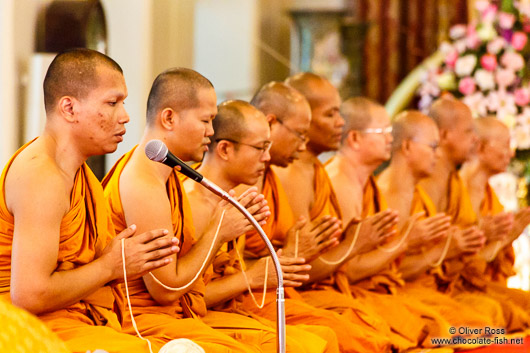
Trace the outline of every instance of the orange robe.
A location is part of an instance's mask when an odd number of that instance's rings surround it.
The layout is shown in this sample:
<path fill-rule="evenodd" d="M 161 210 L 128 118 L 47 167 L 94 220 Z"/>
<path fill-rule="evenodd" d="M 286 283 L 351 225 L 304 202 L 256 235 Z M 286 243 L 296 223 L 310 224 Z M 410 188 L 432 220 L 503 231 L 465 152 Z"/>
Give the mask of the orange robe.
<path fill-rule="evenodd" d="M 486 279 L 485 283 L 486 293 L 500 302 L 505 303 L 502 307 L 509 306 L 510 310 L 505 310 L 505 318 L 509 327 L 513 330 L 523 330 L 530 327 L 530 293 L 517 289 L 507 288 L 506 283 L 507 278 L 515 273 L 513 267 L 515 256 L 512 244 L 506 246 L 498 252 L 497 256 L 490 263 L 482 262 L 479 270 L 481 270 L 480 276 Z M 481 216 L 494 215 L 504 211 L 504 208 L 498 199 L 493 189 L 488 183 L 485 190 L 484 198 L 481 204 L 480 210 Z"/>
<path fill-rule="evenodd" d="M 399 290 L 404 286 L 404 281 L 398 269 L 399 258 L 388 265 L 386 269 L 368 278 L 353 283 L 348 287 L 351 294 L 364 305 L 370 308 L 383 318 L 392 329 L 391 341 L 398 350 L 405 350 L 417 346 L 431 346 L 430 337 L 447 337 L 450 325 L 435 308 L 409 296 L 399 294 Z M 378 188 L 374 177 L 370 177 L 363 191 L 363 206 L 362 219 L 387 209 L 387 204 Z"/>
<path fill-rule="evenodd" d="M 489 316 L 493 321 L 493 325 L 497 327 L 504 327 L 509 331 L 521 329 L 515 325 L 512 325 L 511 319 L 513 311 L 510 303 L 498 301 L 485 293 L 486 289 L 486 282 L 483 276 L 485 268 L 485 261 L 478 256 L 470 255 L 462 255 L 458 257 L 444 261 L 442 268 L 445 281 L 439 281 L 439 290 L 449 293 L 457 300 L 464 304 L 475 307 L 481 307 L 481 311 Z M 452 223 L 462 228 L 466 228 L 478 223 L 477 215 L 475 213 L 466 187 L 463 181 L 457 172 L 453 172 L 450 176 L 447 200 L 447 205 L 445 213 L 452 218 Z"/>
<path fill-rule="evenodd" d="M 437 281 L 444 281 L 443 272 L 440 265 L 430 269 L 413 280 L 406 282 L 404 287 L 400 289 L 400 293 L 414 297 L 424 303 L 433 307 L 438 311 L 455 327 L 493 327 L 494 323 L 493 319 L 470 306 L 464 305 L 452 298 L 448 294 L 437 291 Z M 410 214 L 412 215 L 421 212 L 425 212 L 425 217 L 431 217 L 437 214 L 436 207 L 424 190 L 420 186 L 416 186 L 414 193 Z M 434 243 L 429 246 L 438 245 Z M 445 238 L 442 242 L 446 242 Z"/>
<path fill-rule="evenodd" d="M 56 271 L 70 270 L 92 262 L 103 250 L 114 235 L 114 230 L 106 206 L 101 185 L 88 166 L 84 163 L 76 174 L 71 194 L 70 209 L 63 218 L 60 227 L 59 247 Z M 114 300 L 113 292 L 117 289 L 113 286 L 104 286 L 89 296 L 65 308 L 37 316 L 65 342 L 69 350 L 83 353 L 89 350 L 103 349 L 109 352 L 148 352 L 146 343 L 135 337 L 121 332 L 121 328 L 116 314 L 112 311 Z M 14 229 L 14 217 L 7 209 L 4 193 L 0 193 L 0 297 L 9 301 L 11 266 L 11 252 Z M 0 188 L 4 189 L 6 175 L 13 161 L 22 150 L 28 146 L 30 142 L 17 151 L 6 166 L 0 178 Z"/>
<path fill-rule="evenodd" d="M 33 352 L 52 353 L 66 353 L 70 352 L 65 345 L 43 322 L 24 310 L 14 306 L 0 298 L 0 322 L 2 322 L 2 334 L 0 334 L 0 352 L 35 353 Z"/>
<path fill-rule="evenodd" d="M 350 316 L 343 316 L 336 312 L 311 305 L 300 293 L 293 288 L 285 288 L 285 294 L 286 323 L 295 325 L 299 324 L 322 325 L 330 327 L 338 337 L 340 346 L 342 352 L 363 352 L 368 351 L 383 352 L 389 349 L 389 342 L 386 336 L 377 331 L 378 326 L 370 326 L 373 322 L 372 318 L 365 316 L 361 318 L 357 312 L 358 306 L 352 299 L 336 291 L 336 301 L 342 310 L 349 308 Z M 278 178 L 269 167 L 265 173 L 262 193 L 268 202 L 271 214 L 263 228 L 275 248 L 279 248 L 283 246 L 288 229 L 294 224 L 294 217 L 284 190 Z M 243 299 L 244 308 L 248 311 L 274 321 L 276 316 L 275 290 L 268 290 L 264 308 L 260 310 L 255 305 L 249 295 L 245 295 Z M 246 252 L 248 256 L 259 257 L 267 255 L 265 244 L 256 232 L 251 232 L 246 235 Z M 261 293 L 256 293 L 256 298 L 260 303 L 262 297 Z"/>
<path fill-rule="evenodd" d="M 181 338 L 188 338 L 201 346 L 208 352 L 259 352 L 258 346 L 254 346 L 241 343 L 232 338 L 206 325 L 200 318 L 206 315 L 206 305 L 204 301 L 204 293 L 205 285 L 202 278 L 197 281 L 186 294 L 182 295 L 173 305 L 164 306 L 157 303 L 151 296 L 146 287 L 142 278 L 128 281 L 130 300 L 134 317 L 140 334 L 148 339 L 158 347 L 174 339 Z M 169 177 L 166 186 L 171 206 L 173 233 L 179 240 L 180 248 L 179 256 L 185 255 L 195 243 L 193 222 L 190 208 L 177 171 L 174 170 Z M 127 227 L 121 202 L 119 190 L 119 179 L 124 168 L 133 153 L 134 149 L 119 159 L 104 179 L 105 195 L 108 202 L 115 228 L 118 233 Z M 120 283 L 120 290 L 117 297 L 117 308 L 122 321 L 123 330 L 131 334 L 135 334 L 128 308 L 124 285 Z"/>
<path fill-rule="evenodd" d="M 208 310 L 207 314 L 203 319 L 208 325 L 217 329 L 230 332 L 237 328 L 246 330 L 254 329 L 248 333 L 255 335 L 255 342 L 260 337 L 262 342 L 257 342 L 264 351 L 276 352 L 276 322 L 261 317 L 245 309 L 242 302 L 244 296 L 240 295 Z M 339 352 L 339 345 L 335 333 L 327 327 L 314 325 L 286 325 L 287 352 Z M 221 277 L 233 275 L 240 272 L 244 266 L 244 258 L 242 265 L 239 261 L 235 247 L 237 246 L 242 257 L 246 237 L 242 236 L 235 242 L 225 243 L 216 255 L 204 276 L 206 284 Z M 269 337 L 267 342 L 263 342 L 265 337 Z M 262 290 L 255 290 L 255 292 L 262 292 Z"/>

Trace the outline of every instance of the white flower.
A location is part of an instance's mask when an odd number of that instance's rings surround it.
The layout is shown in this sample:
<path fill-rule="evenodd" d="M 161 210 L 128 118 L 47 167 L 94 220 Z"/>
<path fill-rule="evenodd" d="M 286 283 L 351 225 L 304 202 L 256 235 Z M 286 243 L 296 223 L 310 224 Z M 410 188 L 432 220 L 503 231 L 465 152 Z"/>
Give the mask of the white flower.
<path fill-rule="evenodd" d="M 449 53 L 455 50 L 455 49 L 452 44 L 446 41 L 445 41 L 441 43 L 439 49 L 444 55 Z"/>
<path fill-rule="evenodd" d="M 487 115 L 487 102 L 485 97 L 482 92 L 476 92 L 471 95 L 465 96 L 462 100 L 470 109 L 472 112 L 474 117 L 481 117 Z"/>
<path fill-rule="evenodd" d="M 465 39 L 461 39 L 456 41 L 453 43 L 454 48 L 458 51 L 457 52 L 461 54 L 462 53 L 467 49 L 467 40 Z"/>
<path fill-rule="evenodd" d="M 485 41 L 489 41 L 496 37 L 497 36 L 497 32 L 494 27 L 490 24 L 486 25 L 481 25 L 479 29 L 477 31 L 477 35 L 480 40 Z"/>
<path fill-rule="evenodd" d="M 483 12 L 484 11 L 488 8 L 489 4 L 489 1 L 485 0 L 477 0 L 479 1 L 475 1 L 475 7 L 479 12 Z"/>
<path fill-rule="evenodd" d="M 455 71 L 456 73 L 459 77 L 468 76 L 472 73 L 477 63 L 477 59 L 475 55 L 469 54 L 464 56 L 457 59 L 455 66 Z"/>
<path fill-rule="evenodd" d="M 493 73 L 483 69 L 480 69 L 475 72 L 474 78 L 482 91 L 485 91 L 493 89 L 495 87 L 495 83 Z"/>
<path fill-rule="evenodd" d="M 423 112 L 425 114 L 427 114 L 430 107 L 433 101 L 433 98 L 429 95 L 422 95 L 418 103 L 419 110 Z"/>
<path fill-rule="evenodd" d="M 467 31 L 467 26 L 463 24 L 457 24 L 450 28 L 450 32 L 449 35 L 451 39 L 456 40 L 461 38 L 465 36 Z"/>
<path fill-rule="evenodd" d="M 517 113 L 517 108 L 513 94 L 509 93 L 504 90 L 500 90 L 498 91 L 493 91 L 488 94 L 488 107 L 489 111 L 496 114 L 498 119 L 505 119 L 508 115 L 515 116 Z"/>

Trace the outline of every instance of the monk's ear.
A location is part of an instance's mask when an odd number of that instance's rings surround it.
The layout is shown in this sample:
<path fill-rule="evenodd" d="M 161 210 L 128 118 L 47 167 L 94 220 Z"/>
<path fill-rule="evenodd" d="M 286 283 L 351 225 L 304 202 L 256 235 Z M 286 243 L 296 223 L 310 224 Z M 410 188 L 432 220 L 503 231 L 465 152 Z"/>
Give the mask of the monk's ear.
<path fill-rule="evenodd" d="M 409 155 L 411 146 L 411 140 L 407 140 L 409 139 L 402 141 L 400 149 L 402 153 L 406 156 Z"/>
<path fill-rule="evenodd" d="M 159 120 L 162 127 L 168 130 L 173 130 L 175 127 L 176 122 L 177 124 L 178 115 L 173 109 L 169 108 L 164 108 L 159 114 Z"/>
<path fill-rule="evenodd" d="M 446 129 L 440 129 L 439 131 L 440 141 L 446 140 L 448 137 L 449 131 Z"/>
<path fill-rule="evenodd" d="M 266 117 L 267 121 L 270 127 L 274 122 L 276 122 L 278 120 L 275 114 L 267 114 Z"/>
<path fill-rule="evenodd" d="M 216 148 L 216 152 L 218 156 L 222 159 L 226 161 L 228 161 L 229 157 L 229 149 L 231 148 L 232 144 L 225 140 L 220 140 L 217 144 L 215 148 Z"/>
<path fill-rule="evenodd" d="M 75 98 L 68 96 L 64 96 L 59 99 L 57 105 L 57 109 L 60 115 L 69 122 L 74 123 L 78 121 L 76 114 L 78 113 L 77 105 L 77 101 Z"/>
<path fill-rule="evenodd" d="M 350 148 L 355 149 L 353 150 L 358 150 L 360 146 L 360 132 L 356 130 L 350 130 L 347 134 L 346 138 L 346 142 Z"/>

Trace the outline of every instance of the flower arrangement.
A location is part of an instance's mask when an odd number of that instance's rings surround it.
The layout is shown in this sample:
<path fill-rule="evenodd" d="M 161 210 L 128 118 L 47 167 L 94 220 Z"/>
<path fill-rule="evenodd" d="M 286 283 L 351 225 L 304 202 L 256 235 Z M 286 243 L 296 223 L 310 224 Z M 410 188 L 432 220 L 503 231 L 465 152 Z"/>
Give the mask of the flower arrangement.
<path fill-rule="evenodd" d="M 458 25 L 451 27 L 449 35 L 451 43 L 443 42 L 439 50 L 444 54 L 444 60 L 441 66 L 427 72 L 423 78 L 418 92 L 420 96 L 419 108 L 426 111 L 435 99 L 447 93 L 459 98 L 469 106 L 475 116 L 495 115 L 511 129 L 514 146 L 519 149 L 530 149 L 530 71 L 527 64 L 530 57 L 530 46 L 528 42 L 528 36 L 530 32 L 530 1 L 503 1 L 500 10 L 498 2 L 481 0 L 474 4 L 479 14 L 478 18 L 467 25 Z"/>

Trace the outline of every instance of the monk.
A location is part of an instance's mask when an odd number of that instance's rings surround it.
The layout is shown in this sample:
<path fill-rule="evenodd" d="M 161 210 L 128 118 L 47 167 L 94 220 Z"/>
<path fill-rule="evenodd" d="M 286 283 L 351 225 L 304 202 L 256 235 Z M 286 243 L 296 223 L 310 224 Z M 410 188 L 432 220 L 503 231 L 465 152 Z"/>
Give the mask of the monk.
<path fill-rule="evenodd" d="M 329 202 L 318 203 L 319 214 L 294 217 L 286 193 L 275 172 L 280 168 L 284 168 L 293 163 L 305 153 L 306 149 L 307 134 L 311 125 L 311 108 L 304 96 L 288 85 L 278 82 L 272 82 L 263 86 L 250 102 L 265 114 L 271 127 L 271 159 L 264 176 L 258 183 L 268 202 L 272 214 L 263 229 L 277 249 L 281 248 L 284 256 L 303 257 L 311 266 L 304 285 L 316 285 L 315 295 L 327 297 L 335 310 L 324 310 L 323 306 L 315 307 L 303 295 L 304 291 L 299 292 L 293 288 L 286 289 L 287 322 L 293 324 L 323 324 L 332 328 L 337 335 L 342 351 L 387 351 L 390 347 L 386 332 L 390 330 L 383 321 L 362 310 L 352 298 L 339 292 L 336 288 L 332 276 L 342 262 L 325 263 L 318 259 L 323 252 L 332 259 L 340 257 L 349 258 L 375 240 L 365 235 L 353 250 L 349 248 L 355 232 L 347 231 L 343 237 L 347 240 L 337 245 L 337 237 L 342 236 L 342 231 L 336 219 L 337 214 L 330 211 L 333 207 Z M 249 259 L 265 256 L 265 245 L 254 231 L 246 234 L 246 254 Z M 247 310 L 252 310 L 258 315 L 273 319 L 275 314 L 274 296 L 269 293 L 263 309 L 257 311 L 250 297 L 246 296 L 244 303 Z M 374 227 L 381 229 L 381 236 L 385 233 L 385 218 L 374 219 Z M 325 174 L 320 171 L 318 176 L 326 178 Z M 364 235 L 371 234 L 363 230 Z"/>
<path fill-rule="evenodd" d="M 178 257 L 174 257 L 172 263 L 130 283 L 130 298 L 124 298 L 121 304 L 123 328 L 126 332 L 134 333 L 133 318 L 137 324 L 139 333 L 157 345 L 163 344 L 174 338 L 189 338 L 209 352 L 248 352 L 259 351 L 256 345 L 246 344 L 213 329 L 199 319 L 206 315 L 203 274 L 215 254 L 222 244 L 251 229 L 250 223 L 234 208 L 223 201 L 219 203 L 200 239 L 196 239 L 190 207 L 176 168 L 149 160 L 144 151 L 147 143 L 154 138 L 164 141 L 172 153 L 186 161 L 200 160 L 204 152 L 208 150 L 209 138 L 213 133 L 212 122 L 217 112 L 215 91 L 210 81 L 195 71 L 183 68 L 171 68 L 158 75 L 153 84 L 148 98 L 146 127 L 140 143 L 118 161 L 103 182 L 116 229 L 124 228 L 133 223 L 140 229 L 146 229 L 155 224 L 162 225 L 173 231 L 173 235 L 179 238 L 181 250 Z M 238 199 L 261 223 L 268 215 L 268 209 L 262 197 L 252 188 Z M 132 314 L 126 309 L 128 300 L 132 307 Z M 224 220 L 217 230 L 222 215 Z"/>
<path fill-rule="evenodd" d="M 494 117 L 486 117 L 474 120 L 474 123 L 478 137 L 478 144 L 475 156 L 463 165 L 460 174 L 468 191 L 474 212 L 483 223 L 487 223 L 490 216 L 506 214 L 512 217 L 504 217 L 505 222 L 489 222 L 492 229 L 484 233 L 491 235 L 483 252 L 484 256 L 476 275 L 490 280 L 486 283 L 486 293 L 500 301 L 512 304 L 523 309 L 512 309 L 518 314 L 510 318 L 512 322 L 518 320 L 522 322 L 511 326 L 517 326 L 521 329 L 526 328 L 530 321 L 526 314 L 530 312 L 530 295 L 526 292 L 520 290 L 506 288 L 506 281 L 509 276 L 513 275 L 514 253 L 511 243 L 519 237 L 530 221 L 530 207 L 524 208 L 514 214 L 505 212 L 494 191 L 488 182 L 489 178 L 496 174 L 505 172 L 510 161 L 513 156 L 513 151 L 510 146 L 510 132 L 504 124 Z"/>
<path fill-rule="evenodd" d="M 269 289 L 269 300 L 275 300 L 276 274 L 270 257 L 256 261 L 243 273 L 246 264 L 243 259 L 245 238 L 242 237 L 229 243 L 223 244 L 223 248 L 218 252 L 206 276 L 207 280 L 205 300 L 209 310 L 203 321 L 209 325 L 231 335 L 237 335 L 240 340 L 252 340 L 252 337 L 268 337 L 270 342 L 260 342 L 260 347 L 265 351 L 276 352 L 275 330 L 275 322 L 262 318 L 248 310 L 242 305 L 243 295 L 249 291 L 261 293 L 265 289 Z M 198 170 L 204 176 L 226 190 L 235 189 L 241 182 L 253 186 L 263 175 L 270 157 L 269 152 L 271 145 L 269 125 L 264 115 L 250 104 L 242 101 L 227 101 L 218 106 L 218 112 L 213 122 L 214 133 L 212 141 Z M 287 329 L 287 351 L 292 352 L 338 352 L 338 344 L 336 336 L 331 329 L 321 326 L 298 325 L 294 327 L 289 325 Z M 218 202 L 218 197 L 194 181 L 187 179 L 184 184 L 191 207 L 195 229 L 199 237 L 209 224 Z M 278 254 L 283 267 L 285 286 L 300 286 L 307 275 L 297 274 L 311 266 L 304 265 L 304 260 L 286 257 Z M 300 329 L 301 327 L 322 336 L 322 338 Z M 286 305 L 288 311 L 291 303 L 288 298 Z M 258 343 L 259 339 L 253 338 Z"/>
<path fill-rule="evenodd" d="M 0 197 L 0 296 L 36 315 L 65 342 L 69 350 L 76 352 L 101 349 L 111 352 L 148 352 L 146 343 L 122 332 L 116 314 L 112 311 L 114 303 L 115 280 L 123 278 L 122 246 L 124 246 L 125 267 L 129 277 L 136 278 L 173 261 L 171 255 L 178 251 L 177 239 L 168 236 L 168 231 L 163 229 L 141 232 L 132 224 L 116 236 L 107 209 L 100 183 L 85 163 L 88 157 L 113 152 L 122 139 L 129 117 L 124 108 L 127 89 L 120 66 L 110 58 L 98 52 L 85 49 L 78 49 L 58 54 L 48 68 L 44 81 L 46 120 L 45 129 L 41 136 L 23 146 L 9 161 L 0 178 L 0 185 L 4 191 Z"/>
<path fill-rule="evenodd" d="M 377 183 L 389 207 L 398 211 L 400 219 L 397 227 L 402 229 L 410 218 L 414 217 L 415 221 L 408 235 L 422 241 L 416 244 L 410 243 L 398 267 L 406 282 L 399 292 L 416 298 L 426 304 L 433 306 L 455 327 L 479 327 L 492 326 L 494 321 L 471 307 L 463 305 L 446 294 L 439 292 L 436 285 L 436 275 L 443 260 L 454 254 L 458 255 L 468 249 L 457 250 L 450 247 L 456 245 L 448 235 L 451 218 L 441 213 L 436 214 L 435 208 L 425 201 L 424 192 L 418 184 L 421 179 L 431 175 L 436 164 L 438 153 L 439 135 L 437 126 L 429 117 L 417 111 L 404 111 L 394 118 L 392 126 L 392 158 L 389 165 L 378 177 Z M 420 236 L 414 236 L 411 232 L 421 232 Z"/>
<path fill-rule="evenodd" d="M 405 284 L 398 268 L 399 260 L 403 256 L 409 245 L 421 243 L 418 232 L 411 232 L 407 235 L 405 229 L 398 229 L 399 233 L 394 234 L 368 251 L 353 258 L 345 265 L 344 270 L 351 285 L 346 289 L 360 302 L 376 311 L 391 327 L 394 334 L 391 339 L 398 350 L 404 350 L 418 346 L 432 346 L 428 336 L 435 337 L 448 336 L 449 323 L 434 309 L 413 298 L 400 296 L 397 291 Z M 362 97 L 350 98 L 342 104 L 340 111 L 346 122 L 341 145 L 336 156 L 325 166 L 337 196 L 344 223 L 356 218 L 362 219 L 387 209 L 386 201 L 380 191 L 372 174 L 379 165 L 390 158 L 392 138 L 389 116 L 381 105 Z M 397 212 L 392 209 L 392 214 L 397 216 Z"/>
<path fill-rule="evenodd" d="M 495 327 L 503 327 L 510 331 L 521 329 L 517 324 L 511 322 L 514 313 L 509 303 L 503 303 L 495 300 L 485 294 L 484 280 L 474 274 L 486 253 L 489 244 L 486 244 L 488 234 L 484 235 L 484 228 L 494 229 L 487 224 L 494 224 L 499 230 L 510 216 L 506 214 L 501 214 L 490 217 L 479 226 L 477 216 L 473 209 L 467 190 L 458 172 L 458 168 L 472 156 L 476 147 L 477 138 L 470 110 L 464 103 L 451 98 L 444 98 L 436 101 L 431 107 L 429 115 L 438 126 L 440 137 L 440 156 L 431 176 L 422 180 L 419 185 L 426 191 L 426 195 L 437 211 L 442 211 L 451 217 L 452 224 L 458 226 L 464 232 L 454 232 L 453 237 L 456 242 L 461 242 L 461 235 L 465 233 L 476 233 L 468 251 L 445 261 L 442 265 L 442 272 L 438 276 L 438 289 L 449 294 L 459 301 L 467 305 L 481 307 L 481 311 L 493 319 Z"/>

